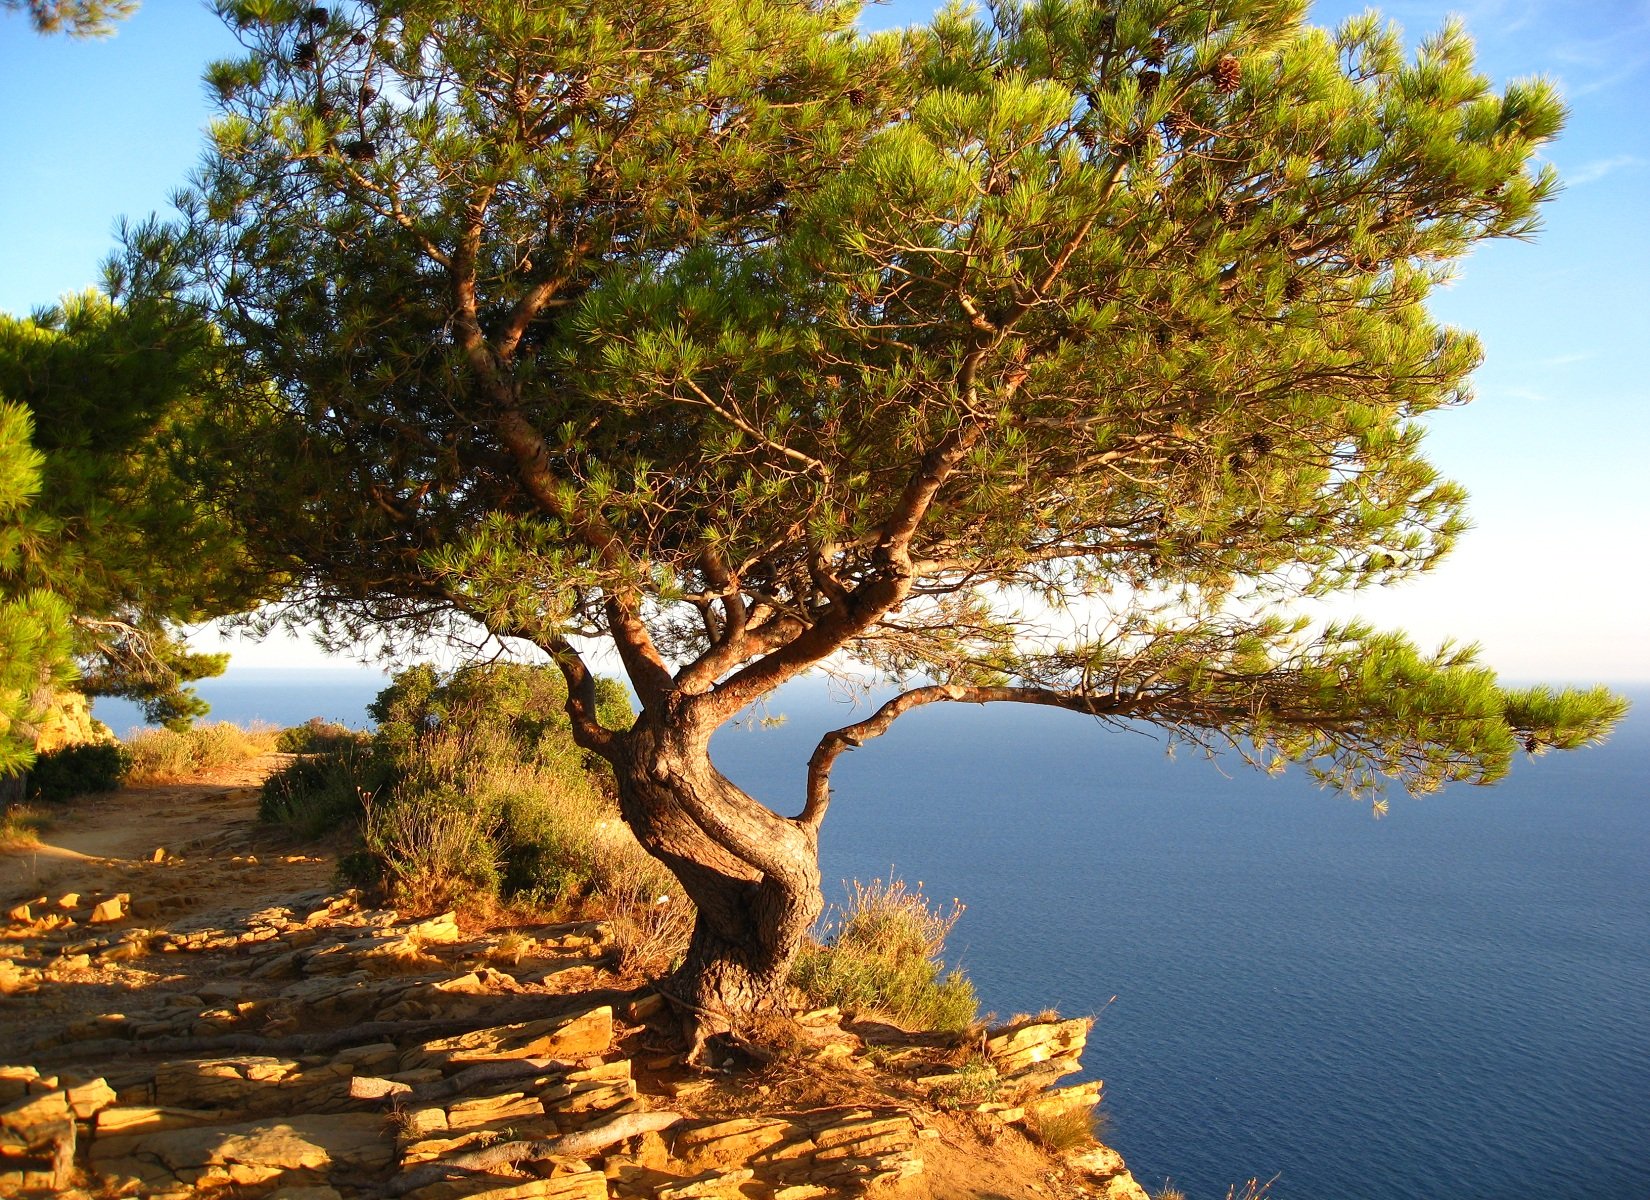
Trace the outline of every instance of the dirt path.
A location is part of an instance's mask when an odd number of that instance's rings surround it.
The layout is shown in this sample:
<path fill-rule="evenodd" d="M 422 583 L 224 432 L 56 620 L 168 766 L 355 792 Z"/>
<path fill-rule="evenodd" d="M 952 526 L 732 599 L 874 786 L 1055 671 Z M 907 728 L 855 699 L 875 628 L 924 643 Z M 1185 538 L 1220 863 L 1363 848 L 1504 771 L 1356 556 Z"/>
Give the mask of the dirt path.
<path fill-rule="evenodd" d="M 102 898 L 128 892 L 140 905 L 174 916 L 216 905 L 232 908 L 258 896 L 324 885 L 334 869 L 329 857 L 289 842 L 258 819 L 258 786 L 290 756 L 270 755 L 184 783 L 129 789 L 74 801 L 52 810 L 53 825 L 35 846 L 0 851 L 0 905 L 7 909 L 43 896 L 52 902 L 66 893 Z"/>

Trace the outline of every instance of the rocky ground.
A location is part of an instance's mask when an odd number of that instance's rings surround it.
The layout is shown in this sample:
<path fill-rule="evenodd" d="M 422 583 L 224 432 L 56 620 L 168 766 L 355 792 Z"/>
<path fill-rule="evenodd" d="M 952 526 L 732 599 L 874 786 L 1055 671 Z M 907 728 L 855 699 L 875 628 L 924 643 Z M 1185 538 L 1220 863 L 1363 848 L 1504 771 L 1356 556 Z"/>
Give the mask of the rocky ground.
<path fill-rule="evenodd" d="M 809 1014 L 762 1058 L 706 1072 L 684 1068 L 660 1025 L 662 1001 L 641 981 L 617 977 L 603 922 L 479 929 L 448 914 L 416 919 L 334 886 L 332 861 L 256 821 L 256 786 L 273 759 L 206 780 L 87 799 L 63 811 L 41 845 L 0 854 L 0 1195 L 218 1197 L 606 1200 L 625 1197 L 800 1200 L 864 1194 L 922 1200 L 1017 1200 L 1083 1196 L 1146 1200 L 1118 1156 L 1102 1146 L 1054 1154 L 1025 1135 L 1095 1103 L 1100 1084 L 1058 1085 L 1077 1068 L 1089 1022 L 1023 1019 L 959 1047 L 829 1011 Z"/>

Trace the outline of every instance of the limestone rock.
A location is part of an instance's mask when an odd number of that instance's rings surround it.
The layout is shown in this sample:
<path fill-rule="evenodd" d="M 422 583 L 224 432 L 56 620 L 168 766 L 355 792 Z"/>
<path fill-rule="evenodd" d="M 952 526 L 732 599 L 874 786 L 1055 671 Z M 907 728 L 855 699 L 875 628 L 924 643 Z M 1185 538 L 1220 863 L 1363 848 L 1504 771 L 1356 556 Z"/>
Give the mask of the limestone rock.
<path fill-rule="evenodd" d="M 790 1139 L 798 1128 L 786 1119 L 738 1118 L 679 1132 L 675 1138 L 674 1154 L 685 1166 L 694 1167 L 743 1163 L 772 1146 Z"/>
<path fill-rule="evenodd" d="M 6 1104 L 33 1093 L 55 1089 L 55 1081 L 49 1084 L 41 1077 L 37 1068 L 27 1065 L 18 1066 L 0 1066 L 0 1104 Z"/>
<path fill-rule="evenodd" d="M 103 901 L 94 906 L 88 919 L 90 923 L 111 923 L 123 920 L 126 914 L 126 907 L 130 900 L 129 894 L 122 893 Z"/>
<path fill-rule="evenodd" d="M 550 1178 L 503 1182 L 495 1178 L 431 1184 L 407 1194 L 406 1200 L 608 1200 L 607 1180 L 602 1173 L 586 1168 L 577 1168 Z"/>
<path fill-rule="evenodd" d="M 657 1200 L 725 1200 L 740 1195 L 739 1186 L 753 1178 L 754 1172 L 747 1167 L 727 1170 L 710 1170 L 680 1181 L 657 1187 L 653 1193 Z"/>
<path fill-rule="evenodd" d="M 510 1059 L 546 1057 L 575 1058 L 606 1053 L 611 1046 L 613 1035 L 612 1008 L 604 1006 L 568 1020 L 549 1019 L 481 1029 L 424 1043 L 403 1056 L 402 1067 L 407 1070 L 425 1066 L 444 1066 Z"/>
<path fill-rule="evenodd" d="M 1051 1080 L 1080 1069 L 1079 1059 L 1092 1023 L 1092 1019 L 1080 1018 L 1066 1021 L 1035 1021 L 1001 1028 L 992 1032 L 986 1043 L 987 1054 L 1002 1076 L 1011 1077 L 1031 1073 L 1046 1074 Z"/>
<path fill-rule="evenodd" d="M 296 1186 L 305 1172 L 317 1179 L 334 1167 L 375 1170 L 389 1165 L 393 1155 L 382 1118 L 372 1113 L 293 1117 L 279 1121 L 190 1128 L 99 1139 L 93 1145 L 92 1166 L 112 1187 L 168 1185 L 180 1181 L 198 1188 L 266 1183 L 277 1178 Z"/>
<path fill-rule="evenodd" d="M 520 1092 L 513 1092 L 495 1096 L 471 1098 L 451 1105 L 447 1110 L 447 1121 L 449 1129 L 462 1130 L 525 1118 L 543 1116 L 545 1111 L 544 1105 L 537 1099 Z"/>
<path fill-rule="evenodd" d="M 223 1110 L 206 1110 L 140 1105 L 103 1108 L 96 1116 L 95 1127 L 99 1138 L 154 1132 L 222 1123 L 230 1118 L 231 1114 Z"/>
<path fill-rule="evenodd" d="M 9 959 L 0 959 L 0 995 L 25 995 L 38 991 L 42 975 L 40 970 L 24 966 L 19 966 Z"/>
<path fill-rule="evenodd" d="M 1093 1178 L 1101 1180 L 1109 1179 L 1125 1170 L 1124 1160 L 1118 1152 L 1107 1146 L 1101 1145 L 1068 1157 L 1068 1161 L 1072 1167 Z"/>
<path fill-rule="evenodd" d="M 52 1091 L 20 1098 L 0 1108 L 0 1195 L 30 1189 L 50 1189 L 58 1191 L 66 1188 L 73 1174 L 76 1143 L 76 1125 L 66 1092 Z"/>
<path fill-rule="evenodd" d="M 68 1086 L 66 1092 L 69 1104 L 77 1119 L 88 1120 L 116 1102 L 116 1091 L 100 1076 L 84 1083 Z"/>
<path fill-rule="evenodd" d="M 1100 1186 L 1099 1193 L 1103 1200 L 1150 1200 L 1150 1196 L 1129 1172 L 1125 1170 L 1107 1180 Z"/>

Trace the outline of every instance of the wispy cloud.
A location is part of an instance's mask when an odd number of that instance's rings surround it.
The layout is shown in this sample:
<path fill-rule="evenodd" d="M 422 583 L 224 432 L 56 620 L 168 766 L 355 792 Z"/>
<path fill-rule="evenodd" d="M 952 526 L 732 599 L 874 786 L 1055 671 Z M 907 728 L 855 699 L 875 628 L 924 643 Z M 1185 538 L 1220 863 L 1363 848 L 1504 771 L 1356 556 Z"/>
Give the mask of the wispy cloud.
<path fill-rule="evenodd" d="M 1553 356 L 1536 361 L 1533 365 L 1539 368 L 1555 368 L 1572 365 L 1593 360 L 1598 356 L 1592 353 L 1572 353 Z"/>
<path fill-rule="evenodd" d="M 1645 165 L 1645 160 L 1637 155 L 1623 154 L 1590 161 L 1568 171 L 1561 171 L 1560 177 L 1566 185 L 1573 187 L 1585 186 L 1603 179 L 1619 170 L 1639 168 Z"/>

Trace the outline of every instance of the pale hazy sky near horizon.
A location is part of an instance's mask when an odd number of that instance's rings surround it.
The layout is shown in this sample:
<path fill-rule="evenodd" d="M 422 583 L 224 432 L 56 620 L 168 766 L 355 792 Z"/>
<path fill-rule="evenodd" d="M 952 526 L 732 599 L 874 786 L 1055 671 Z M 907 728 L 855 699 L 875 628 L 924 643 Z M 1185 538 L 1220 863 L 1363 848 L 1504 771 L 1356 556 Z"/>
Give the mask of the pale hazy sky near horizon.
<path fill-rule="evenodd" d="M 1436 572 L 1402 587 L 1352 596 L 1335 608 L 1409 630 L 1426 646 L 1450 636 L 1484 644 L 1486 660 L 1510 678 L 1559 683 L 1650 680 L 1650 380 L 1650 126 L 1641 115 L 1650 86 L 1650 0 L 1610 0 L 1582 5 L 1551 0 L 1398 0 L 1376 7 L 1403 26 L 1410 43 L 1460 12 L 1479 47 L 1480 67 L 1497 82 L 1538 73 L 1557 80 L 1571 109 L 1568 129 L 1546 152 L 1566 183 L 1535 243 L 1501 243 L 1480 249 L 1431 307 L 1443 321 L 1478 331 L 1488 356 L 1476 377 L 1477 402 L 1437 416 L 1428 445 L 1443 473 L 1468 485 L 1475 527 Z M 0 14 L 0 151 L 0 311 L 22 314 L 96 282 L 118 220 L 168 212 L 170 195 L 198 161 L 211 105 L 199 77 L 208 61 L 234 53 L 234 42 L 207 8 L 190 0 L 147 0 L 113 38 L 100 42 L 37 37 L 19 14 Z M 261 644 L 231 641 L 235 666 L 308 666 L 331 662 L 305 642 L 278 638 Z M 920 0 L 900 0 L 866 9 L 867 28 L 922 20 L 935 6 Z M 1317 0 L 1310 19 L 1331 25 L 1365 4 Z"/>

